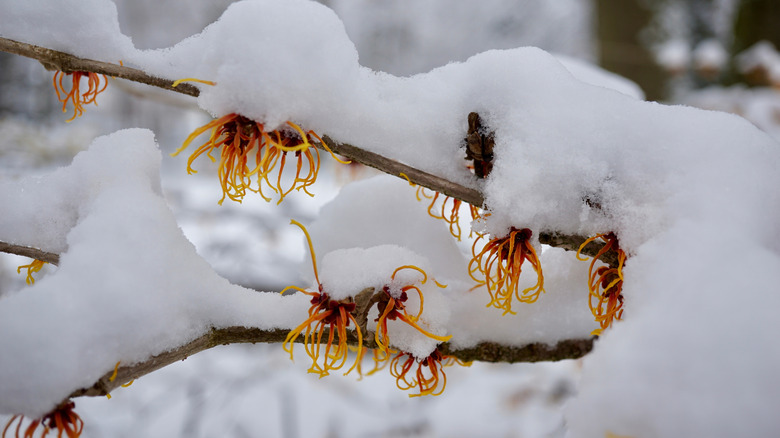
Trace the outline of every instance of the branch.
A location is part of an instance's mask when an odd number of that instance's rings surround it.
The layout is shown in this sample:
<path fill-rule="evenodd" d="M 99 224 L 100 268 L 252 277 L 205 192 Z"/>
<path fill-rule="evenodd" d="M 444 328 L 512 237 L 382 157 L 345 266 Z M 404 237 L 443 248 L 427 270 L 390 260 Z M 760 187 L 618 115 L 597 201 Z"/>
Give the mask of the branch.
<path fill-rule="evenodd" d="M 19 245 L 12 244 L 0 241 L 0 252 L 3 252 L 36 259 L 55 265 L 59 265 L 59 255 L 54 253 L 46 252 L 35 248 Z"/>
<path fill-rule="evenodd" d="M 243 327 L 229 327 L 218 329 L 213 329 L 208 333 L 176 349 L 154 356 L 144 362 L 118 367 L 114 380 L 110 379 L 114 373 L 113 369 L 109 370 L 92 386 L 74 391 L 68 398 L 83 396 L 104 396 L 120 386 L 173 363 L 187 358 L 199 352 L 221 345 L 244 343 L 283 343 L 290 331 L 286 329 L 265 330 Z M 579 358 L 590 352 L 593 346 L 594 338 L 589 339 L 565 340 L 553 345 L 534 343 L 521 347 L 507 346 L 489 342 L 481 343 L 471 348 L 463 349 L 453 349 L 447 342 L 438 346 L 443 355 L 455 357 L 463 361 L 505 362 L 509 363 L 524 362 L 553 361 Z M 365 348 L 377 348 L 372 336 L 365 336 L 364 343 Z M 350 345 L 357 345 L 357 339 L 351 329 L 348 333 Z M 296 342 L 303 343 L 302 336 Z M 322 339 L 329 338 L 326 333 Z"/>
<path fill-rule="evenodd" d="M 149 75 L 142 71 L 134 68 L 88 59 L 81 58 L 62 52 L 0 37 L 0 50 L 38 60 L 48 70 L 56 70 L 68 73 L 79 71 L 92 72 L 145 84 L 196 97 L 199 95 L 199 89 L 191 84 L 183 83 L 174 88 L 173 81 Z"/>

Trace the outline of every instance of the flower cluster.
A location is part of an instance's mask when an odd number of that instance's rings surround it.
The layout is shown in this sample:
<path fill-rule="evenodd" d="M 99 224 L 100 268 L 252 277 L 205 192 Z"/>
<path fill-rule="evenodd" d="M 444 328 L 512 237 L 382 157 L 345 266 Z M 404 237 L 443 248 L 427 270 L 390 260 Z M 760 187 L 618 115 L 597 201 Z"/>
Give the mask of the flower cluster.
<path fill-rule="evenodd" d="M 313 362 L 309 372 L 317 374 L 321 377 L 329 375 L 330 371 L 341 369 L 346 362 L 349 350 L 347 330 L 351 323 L 354 324 L 357 337 L 357 357 L 355 362 L 344 374 L 348 374 L 358 366 L 363 354 L 362 341 L 362 333 L 352 313 L 355 309 L 355 303 L 350 300 L 344 301 L 331 300 L 326 292 L 309 292 L 299 289 L 302 293 L 312 296 L 309 317 L 301 324 L 289 333 L 284 343 L 284 348 L 293 359 L 293 344 L 303 331 L 304 333 L 304 345 Z M 322 347 L 323 337 L 327 330 L 324 352 Z M 318 360 L 323 357 L 322 364 Z"/>
<path fill-rule="evenodd" d="M 13 435 L 8 435 L 17 438 L 33 438 L 36 432 L 40 427 L 41 438 L 45 437 L 53 430 L 57 430 L 57 438 L 62 438 L 64 436 L 68 438 L 77 438 L 81 435 L 84 425 L 83 420 L 72 410 L 76 407 L 74 402 L 68 401 L 40 419 L 34 420 L 23 429 L 24 416 L 20 415 L 16 415 L 11 418 L 3 430 L 2 438 L 6 438 L 8 432 L 13 430 Z M 16 428 L 12 427 L 16 421 Z"/>
<path fill-rule="evenodd" d="M 427 337 L 442 342 L 448 341 L 452 336 L 437 336 L 425 330 L 417 323 L 423 311 L 424 299 L 422 292 L 415 284 L 402 286 L 397 292 L 393 293 L 389 285 L 383 286 L 377 305 L 380 316 L 376 319 L 375 341 L 377 345 L 380 359 L 396 352 L 389 348 L 389 340 L 387 322 L 394 320 L 399 320 L 414 328 Z M 408 291 L 416 291 L 421 302 L 416 316 L 410 315 L 407 311 L 405 303 L 408 299 Z M 427 275 L 421 268 L 411 265 L 398 267 L 393 273 L 390 279 L 394 280 L 397 273 L 402 270 L 407 269 L 416 270 L 424 276 L 420 284 L 425 284 L 427 280 Z"/>
<path fill-rule="evenodd" d="M 221 149 L 218 170 L 218 178 L 224 194 L 219 202 L 220 206 L 226 197 L 234 201 L 241 202 L 247 191 L 258 193 L 268 202 L 272 200 L 262 192 L 264 184 L 279 196 L 278 204 L 293 190 L 302 190 L 310 196 L 314 196 L 308 189 L 316 180 L 320 165 L 320 153 L 313 144 L 315 140 L 325 148 L 338 161 L 344 163 L 335 156 L 320 137 L 312 131 L 305 132 L 299 125 L 288 121 L 285 128 L 266 132 L 264 125 L 239 114 L 231 113 L 208 123 L 193 131 L 179 148 L 171 155 L 175 156 L 184 151 L 197 137 L 209 131 L 208 139 L 195 150 L 188 159 L 187 170 L 189 174 L 198 173 L 192 167 L 192 163 L 204 153 L 214 162 L 218 161 L 212 154 L 214 150 Z M 292 183 L 287 184 L 282 182 L 282 175 L 287 163 L 288 153 L 292 153 L 296 161 L 296 172 Z"/>
<path fill-rule="evenodd" d="M 84 111 L 83 105 L 93 104 L 97 105 L 96 97 L 106 89 L 108 82 L 106 76 L 90 72 L 77 71 L 68 73 L 57 71 L 54 75 L 52 82 L 57 95 L 58 99 L 62 104 L 62 109 L 63 113 L 67 112 L 67 108 L 68 102 L 71 102 L 74 108 L 74 115 L 66 121 L 69 122 L 82 115 Z M 71 77 L 71 83 L 70 90 L 67 90 L 64 81 L 65 76 Z M 87 85 L 87 89 L 85 93 L 81 93 L 81 87 L 82 79 L 86 79 Z"/>
<path fill-rule="evenodd" d="M 309 233 L 302 224 L 294 220 L 290 222 L 301 228 L 305 234 L 311 254 L 314 273 L 319 288 L 319 292 L 310 292 L 294 286 L 286 287 L 282 292 L 293 289 L 312 297 L 307 319 L 289 333 L 284 342 L 283 347 L 293 360 L 293 343 L 303 332 L 304 336 L 304 345 L 307 353 L 313 362 L 309 372 L 319 374 L 320 378 L 329 375 L 330 371 L 341 369 L 346 362 L 349 350 L 347 328 L 354 323 L 357 340 L 357 357 L 353 365 L 344 374 L 348 374 L 359 365 L 363 354 L 363 337 L 359 326 L 353 315 L 355 304 L 351 299 L 340 301 L 330 299 L 319 280 L 317 270 L 315 254 Z M 327 336 L 323 352 L 322 343 L 327 330 Z M 320 365 L 320 357 L 324 358 Z"/>
<path fill-rule="evenodd" d="M 444 372 L 442 363 L 443 357 L 437 348 L 427 357 L 421 360 L 408 353 L 400 353 L 393 358 L 390 364 L 390 372 L 392 376 L 396 378 L 396 384 L 398 388 L 404 391 L 417 388 L 420 393 L 408 395 L 411 397 L 417 397 L 427 395 L 437 396 L 443 392 L 446 386 L 446 373 Z M 410 371 L 416 366 L 414 374 L 410 376 Z"/>
<path fill-rule="evenodd" d="M 482 236 L 475 239 L 472 249 L 473 257 L 469 264 L 469 275 L 480 285 L 485 285 L 490 293 L 491 301 L 488 305 L 504 310 L 504 314 L 513 313 L 512 308 L 513 295 L 519 302 L 534 303 L 544 290 L 544 279 L 539 259 L 531 241 L 532 231 L 526 228 L 520 229 L 512 228 L 507 236 L 492 239 L 478 253 L 476 247 Z M 519 285 L 519 279 L 523 265 L 527 261 L 537 274 L 537 281 L 533 286 L 520 290 Z"/>
<path fill-rule="evenodd" d="M 605 243 L 591 261 L 589 268 L 589 278 L 588 282 L 589 294 L 589 307 L 596 320 L 601 327 L 593 331 L 593 335 L 600 335 L 603 330 L 609 328 L 614 320 L 621 320 L 623 313 L 623 297 L 622 293 L 623 277 L 623 267 L 627 257 L 624 251 L 620 248 L 618 240 L 614 233 L 598 234 L 586 240 L 578 249 L 577 258 L 584 261 L 580 254 L 584 247 L 597 239 L 601 239 Z M 617 267 L 603 266 L 596 268 L 596 261 L 610 250 L 617 252 Z"/>

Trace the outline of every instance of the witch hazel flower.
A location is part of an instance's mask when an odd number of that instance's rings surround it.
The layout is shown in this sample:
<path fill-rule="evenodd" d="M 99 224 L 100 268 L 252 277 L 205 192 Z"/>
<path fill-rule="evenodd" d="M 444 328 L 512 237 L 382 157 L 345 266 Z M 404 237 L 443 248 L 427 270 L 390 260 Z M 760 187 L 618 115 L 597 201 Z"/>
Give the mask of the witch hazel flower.
<path fill-rule="evenodd" d="M 491 297 L 491 301 L 487 306 L 504 310 L 504 314 L 516 314 L 512 309 L 513 298 L 520 302 L 531 303 L 535 302 L 544 290 L 544 278 L 539 258 L 531 242 L 532 232 L 529 228 L 518 229 L 513 227 L 506 236 L 493 238 L 478 253 L 477 248 L 478 243 L 484 236 L 479 236 L 472 245 L 472 259 L 469 264 L 469 273 L 473 280 L 477 282 L 479 286 L 486 286 Z M 537 274 L 537 281 L 533 286 L 520 290 L 519 278 L 526 261 Z"/>
<path fill-rule="evenodd" d="M 316 181 L 320 166 L 320 153 L 313 143 L 317 140 L 338 162 L 345 163 L 333 154 L 321 137 L 312 131 L 305 131 L 298 125 L 288 120 L 283 128 L 267 131 L 263 124 L 236 113 L 231 113 L 214 120 L 196 129 L 172 155 L 175 156 L 187 149 L 192 142 L 204 133 L 208 132 L 208 139 L 193 152 L 187 161 L 187 170 L 189 174 L 198 173 L 192 167 L 193 162 L 204 153 L 213 163 L 218 161 L 212 154 L 215 150 L 220 149 L 218 177 L 224 195 L 217 203 L 221 205 L 225 198 L 241 203 L 248 191 L 257 193 L 269 203 L 272 198 L 263 193 L 263 186 L 268 187 L 279 196 L 278 204 L 294 190 L 301 190 L 309 196 L 315 196 L 308 190 Z M 284 184 L 281 178 L 287 163 L 288 155 L 292 153 L 296 169 L 292 184 Z"/>
<path fill-rule="evenodd" d="M 380 360 L 390 354 L 397 353 L 390 348 L 390 341 L 388 331 L 388 321 L 398 320 L 415 329 L 420 333 L 429 338 L 441 342 L 447 342 L 452 336 L 438 336 L 423 328 L 418 322 L 423 312 L 424 307 L 424 296 L 422 290 L 415 284 L 407 284 L 401 287 L 388 285 L 383 286 L 377 298 L 377 309 L 380 315 L 376 319 L 375 339 Z M 396 269 L 391 276 L 391 282 L 396 279 L 396 275 L 403 270 L 410 270 L 419 272 L 423 277 L 420 281 L 420 286 L 428 281 L 428 275 L 420 268 L 414 265 L 405 265 Z M 411 291 L 415 292 L 419 300 L 419 308 L 416 315 L 409 314 L 406 305 Z M 437 283 L 438 287 L 445 287 Z"/>
<path fill-rule="evenodd" d="M 36 431 L 40 431 L 40 438 L 46 437 L 51 431 L 57 431 L 57 438 L 67 437 L 68 438 L 76 438 L 80 437 L 84 426 L 84 422 L 74 410 L 76 404 L 71 401 L 67 401 L 56 408 L 52 411 L 41 418 L 32 421 L 23 428 L 25 417 L 21 415 L 15 415 L 11 417 L 2 432 L 2 438 L 34 438 Z M 10 431 L 13 435 L 8 434 Z"/>
<path fill-rule="evenodd" d="M 293 289 L 312 297 L 307 319 L 289 333 L 283 345 L 284 350 L 290 353 L 290 358 L 293 359 L 293 344 L 302 333 L 304 337 L 304 345 L 307 353 L 312 360 L 312 365 L 308 373 L 319 374 L 320 378 L 329 375 L 330 371 L 339 370 L 346 364 L 350 348 L 348 340 L 347 328 L 353 325 L 357 338 L 357 355 L 354 363 L 344 374 L 348 374 L 359 365 L 363 354 L 363 339 L 361 330 L 353 314 L 355 310 L 355 304 L 352 298 L 341 300 L 332 300 L 320 282 L 317 270 L 316 257 L 309 233 L 303 225 L 294 220 L 290 222 L 301 228 L 306 236 L 310 251 L 315 278 L 318 285 L 318 292 L 312 292 L 293 286 L 284 289 L 282 293 L 288 290 Z M 323 349 L 323 336 L 325 345 Z"/>
<path fill-rule="evenodd" d="M 588 286 L 589 292 L 589 307 L 595 319 L 601 327 L 593 331 L 592 335 L 600 335 L 602 331 L 610 327 L 614 320 L 621 320 L 623 313 L 623 306 L 624 298 L 622 293 L 623 279 L 623 267 L 627 258 L 626 254 L 620 247 L 617 236 L 613 233 L 606 233 L 597 235 L 586 240 L 579 248 L 577 252 L 577 259 L 584 261 L 588 259 L 581 256 L 581 252 L 585 246 L 598 239 L 602 240 L 605 244 L 592 259 L 589 268 Z M 596 268 L 596 261 L 610 250 L 617 252 L 617 266 L 603 266 Z"/>
<path fill-rule="evenodd" d="M 57 71 L 53 77 L 52 82 L 59 101 L 62 103 L 62 112 L 66 114 L 69 101 L 74 109 L 74 115 L 66 122 L 71 122 L 76 118 L 82 116 L 84 112 L 83 105 L 93 104 L 97 106 L 96 97 L 107 88 L 108 82 L 106 76 L 91 72 L 78 71 L 68 72 Z M 65 77 L 71 77 L 70 91 L 66 88 Z M 87 86 L 86 92 L 81 93 L 81 86 L 84 79 L 86 80 Z"/>

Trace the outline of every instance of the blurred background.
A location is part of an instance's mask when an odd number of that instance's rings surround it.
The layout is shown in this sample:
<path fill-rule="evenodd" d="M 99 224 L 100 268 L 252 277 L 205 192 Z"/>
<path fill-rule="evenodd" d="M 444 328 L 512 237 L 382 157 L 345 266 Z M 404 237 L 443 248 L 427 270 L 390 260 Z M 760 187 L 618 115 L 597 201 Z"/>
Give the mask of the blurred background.
<path fill-rule="evenodd" d="M 320 0 L 340 16 L 364 66 L 402 76 L 418 74 L 487 50 L 534 46 L 591 63 L 636 82 L 649 100 L 738 113 L 776 138 L 780 135 L 780 22 L 780 1 L 764 0 Z M 220 346 L 138 380 L 131 387 L 118 390 L 111 398 L 76 399 L 77 410 L 86 421 L 85 436 L 166 436 L 394 437 L 475 436 L 540 437 L 565 435 L 562 407 L 577 387 L 579 365 L 575 360 L 552 364 L 479 364 L 450 370 L 447 391 L 437 398 L 409 399 L 386 373 L 364 378 L 333 376 L 320 380 L 306 373 L 304 355 L 293 365 L 279 345 Z M 95 138 L 123 128 L 141 127 L 153 130 L 164 153 L 162 179 L 164 193 L 185 234 L 217 272 L 235 283 L 260 291 L 277 291 L 291 284 L 301 285 L 299 270 L 310 268 L 299 231 L 288 225 L 290 217 L 308 223 L 345 182 L 373 174 L 369 169 L 333 167 L 326 159 L 313 197 L 290 196 L 279 206 L 249 195 L 241 205 L 227 201 L 219 208 L 220 189 L 206 161 L 197 163 L 199 174 L 186 176 L 186 158 L 168 156 L 192 130 L 210 120 L 191 98 L 113 79 L 95 107 L 89 106 L 84 116 L 68 124 L 51 85 L 52 74 L 35 61 L 0 52 L 0 183 L 66 165 Z M 149 0 L 116 0 L 122 30 L 141 49 L 166 48 L 198 32 L 219 17 L 231 1 L 225 0 Z M 25 276 L 16 273 L 16 267 L 31 262 L 24 258 L 0 254 L 0 296 L 23 289 Z M 47 265 L 37 278 L 57 269 Z"/>

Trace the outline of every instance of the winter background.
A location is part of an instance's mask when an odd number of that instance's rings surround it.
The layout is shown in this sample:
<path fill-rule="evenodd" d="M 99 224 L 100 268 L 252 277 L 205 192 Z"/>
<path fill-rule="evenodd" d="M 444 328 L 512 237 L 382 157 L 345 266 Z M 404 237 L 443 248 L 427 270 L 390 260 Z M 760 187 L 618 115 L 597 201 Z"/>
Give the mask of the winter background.
<path fill-rule="evenodd" d="M 77 411 L 86 422 L 84 436 L 280 436 L 284 437 L 501 436 L 531 437 L 566 436 L 565 404 L 579 391 L 582 361 L 536 364 L 474 364 L 469 368 L 448 368 L 448 386 L 443 396 L 410 399 L 385 372 L 356 381 L 356 376 L 332 375 L 322 380 L 306 373 L 308 366 L 301 353 L 293 364 L 279 344 L 217 347 L 137 380 L 132 386 L 114 391 L 111 398 L 77 398 Z M 50 86 L 50 73 L 31 60 L 0 53 L 0 131 L 4 140 L 0 153 L 3 181 L 14 181 L 30 175 L 45 175 L 68 163 L 95 138 L 125 128 L 151 128 L 162 150 L 162 193 L 188 239 L 218 274 L 235 284 L 265 292 L 310 282 L 308 254 L 297 229 L 288 225 L 290 217 L 310 223 L 347 182 L 374 175 L 372 170 L 341 167 L 326 159 L 313 198 L 292 196 L 279 206 L 248 196 L 241 205 L 229 202 L 217 207 L 220 193 L 212 172 L 205 169 L 194 175 L 186 175 L 182 159 L 168 156 L 190 132 L 210 119 L 194 100 L 115 80 L 99 98 L 99 107 L 66 125 Z M 457 2 L 439 1 L 364 1 L 334 0 L 322 2 L 336 12 L 358 50 L 361 65 L 399 76 L 411 76 L 492 49 L 535 46 L 562 56 L 573 66 L 600 60 L 596 5 L 586 0 Z M 735 11 L 734 1 L 705 2 L 713 13 L 693 21 L 683 2 L 668 2 L 656 11 L 654 21 L 645 29 L 643 41 L 670 76 L 664 102 L 739 113 L 770 135 L 780 135 L 780 102 L 770 87 L 722 86 L 706 74 L 724 69 L 731 36 L 728 25 Z M 116 0 L 121 29 L 139 50 L 169 47 L 198 32 L 219 17 L 230 2 L 192 1 L 184 8 L 177 2 Z M 30 261 L 20 257 L 1 255 L 0 296 L 24 289 L 24 276 L 16 274 L 16 267 Z M 770 73 L 780 60 L 772 48 L 758 48 L 733 61 L 746 71 L 758 64 Z M 630 83 L 596 72 L 598 79 L 631 94 L 640 94 Z M 690 22 L 705 23 L 706 39 L 690 29 Z M 48 266 L 36 277 L 40 279 L 57 269 Z"/>

